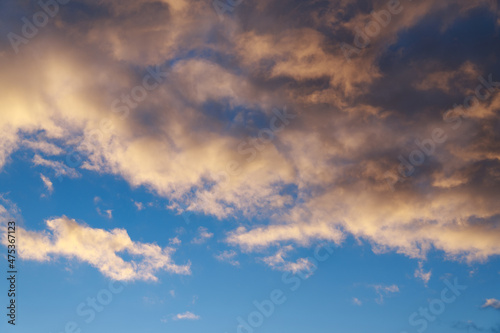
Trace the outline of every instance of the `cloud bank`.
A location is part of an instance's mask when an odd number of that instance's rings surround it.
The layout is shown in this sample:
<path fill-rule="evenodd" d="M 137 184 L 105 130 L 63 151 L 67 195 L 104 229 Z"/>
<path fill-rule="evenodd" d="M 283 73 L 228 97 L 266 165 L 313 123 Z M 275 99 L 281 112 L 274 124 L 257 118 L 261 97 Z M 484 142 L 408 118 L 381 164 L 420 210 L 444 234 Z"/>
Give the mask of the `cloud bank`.
<path fill-rule="evenodd" d="M 171 201 L 170 208 L 178 213 L 193 211 L 223 219 L 237 216 L 242 224 L 229 232 L 225 241 L 246 251 L 287 246 L 308 246 L 318 239 L 341 243 L 349 234 L 372 244 L 375 252 L 395 251 L 421 260 L 433 249 L 451 258 L 478 261 L 500 254 L 500 205 L 499 87 L 500 75 L 496 60 L 500 46 L 495 8 L 490 1 L 402 2 L 388 24 L 382 23 L 363 48 L 355 45 L 361 33 L 376 23 L 373 13 L 389 10 L 385 1 L 338 0 L 326 3 L 298 2 L 296 6 L 275 1 L 243 2 L 231 16 L 221 22 L 208 1 L 108 1 L 101 3 L 75 0 L 62 7 L 42 32 L 14 52 L 9 41 L 0 43 L 0 95 L 5 107 L 0 122 L 0 168 L 9 163 L 13 152 L 22 149 L 33 152 L 33 164 L 47 175 L 79 177 L 82 169 L 121 176 L 133 187 L 142 186 Z M 47 261 L 52 255 L 73 256 L 90 263 L 114 279 L 154 279 L 154 272 L 163 269 L 177 273 L 188 273 L 189 266 L 177 266 L 170 261 L 171 250 L 132 242 L 123 230 L 102 231 L 85 228 L 66 218 L 47 221 L 50 234 L 27 232 L 25 237 L 33 243 L 24 250 L 27 257 Z M 111 241 L 95 259 L 89 245 L 76 236 L 81 232 Z M 141 263 L 122 261 L 116 253 L 125 250 L 145 258 Z M 461 35 L 459 27 L 471 27 L 483 21 L 474 38 Z M 15 33 L 20 33 L 22 21 L 5 17 Z M 355 46 L 360 50 L 346 57 L 343 45 Z M 17 9 L 32 14 L 40 9 L 35 5 Z M 66 237 L 78 239 L 76 248 L 66 245 Z M 280 262 L 280 256 L 267 260 L 271 266 Z M 428 279 L 423 270 L 419 276 Z"/>

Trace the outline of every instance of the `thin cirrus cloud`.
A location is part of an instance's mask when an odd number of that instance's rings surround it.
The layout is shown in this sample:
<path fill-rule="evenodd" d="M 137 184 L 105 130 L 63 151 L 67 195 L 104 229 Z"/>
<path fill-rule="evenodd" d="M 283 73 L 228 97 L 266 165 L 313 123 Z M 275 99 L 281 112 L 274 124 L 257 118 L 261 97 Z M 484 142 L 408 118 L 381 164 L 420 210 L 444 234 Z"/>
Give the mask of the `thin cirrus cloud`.
<path fill-rule="evenodd" d="M 358 306 L 361 306 L 362 305 L 362 301 L 355 297 L 352 299 L 352 303 Z"/>
<path fill-rule="evenodd" d="M 491 299 L 487 299 L 483 305 L 481 306 L 484 308 L 490 307 L 496 309 L 500 309 L 500 301 L 498 299 L 492 298 Z"/>
<path fill-rule="evenodd" d="M 286 254 L 294 248 L 290 245 L 288 245 L 279 249 L 274 255 L 262 258 L 261 260 L 273 269 L 282 271 L 286 271 L 294 273 L 301 272 L 306 273 L 306 276 L 310 276 L 315 268 L 314 264 L 310 262 L 307 258 L 300 258 L 295 262 L 285 260 Z"/>
<path fill-rule="evenodd" d="M 379 304 L 383 304 L 384 302 L 385 297 L 390 296 L 393 294 L 398 293 L 400 291 L 398 286 L 394 284 L 392 285 L 385 285 L 377 284 L 379 285 L 375 285 L 371 286 L 375 291 L 378 295 L 378 297 L 375 301 Z"/>
<path fill-rule="evenodd" d="M 44 261 L 50 261 L 59 258 L 72 258 L 89 264 L 95 267 L 104 275 L 114 280 L 127 281 L 135 280 L 156 281 L 158 272 L 164 271 L 175 274 L 187 275 L 191 274 L 190 263 L 183 265 L 177 265 L 172 259 L 175 249 L 168 247 L 162 248 L 155 244 L 136 242 L 132 241 L 124 229 L 114 229 L 110 231 L 88 227 L 64 216 L 59 218 L 46 221 L 48 230 L 39 232 L 20 229 L 19 233 L 23 241 L 19 249 L 20 255 L 27 260 Z M 134 258 L 127 262 L 119 255 L 124 251 Z"/>
<path fill-rule="evenodd" d="M 201 244 L 205 243 L 208 239 L 212 238 L 214 235 L 213 233 L 209 232 L 207 228 L 200 226 L 197 231 L 198 233 L 196 237 L 192 240 L 192 243 L 197 244 Z"/>
<path fill-rule="evenodd" d="M 232 250 L 226 250 L 216 255 L 215 256 L 216 259 L 221 262 L 226 262 L 234 266 L 239 266 L 240 264 L 241 263 L 237 260 L 236 259 L 237 255 L 238 255 L 236 251 Z"/>
<path fill-rule="evenodd" d="M 263 9 L 280 9 L 279 1 L 259 1 L 259 6 L 246 10 L 247 25 L 234 20 L 219 21 L 216 15 L 206 15 L 212 4 L 198 1 L 167 1 L 160 3 L 145 1 L 108 1 L 102 15 L 71 21 L 71 14 L 63 11 L 51 34 L 41 35 L 20 47 L 20 53 L 2 52 L 0 94 L 6 108 L 0 120 L 0 168 L 18 148 L 35 151 L 34 166 L 53 169 L 58 176 L 79 177 L 78 168 L 120 176 L 134 187 L 143 186 L 172 202 L 172 210 L 198 212 L 221 219 L 237 216 L 253 221 L 228 231 L 226 242 L 248 252 L 291 243 L 295 246 L 308 246 L 318 239 L 341 243 L 349 234 L 369 242 L 377 253 L 395 251 L 423 261 L 433 248 L 456 260 L 482 261 L 500 253 L 498 221 L 500 192 L 498 132 L 493 125 L 499 118 L 500 93 L 497 86 L 482 86 L 481 91 L 491 96 L 469 108 L 456 129 L 443 118 L 447 112 L 460 113 L 462 108 L 454 105 L 481 84 L 477 77 L 500 79 L 490 59 L 498 52 L 493 48 L 480 49 L 473 55 L 465 51 L 479 46 L 465 43 L 462 50 L 451 52 L 449 41 L 454 40 L 453 23 L 481 14 L 493 23 L 491 1 L 451 3 L 430 1 L 406 2 L 402 11 L 372 40 L 371 46 L 348 60 L 339 45 L 353 42 L 352 30 L 371 15 L 361 9 L 353 10 L 352 1 L 328 4 L 326 10 L 310 7 L 301 12 L 285 12 L 262 29 Z M 407 158 L 422 140 L 428 140 L 437 127 L 447 135 L 410 177 L 398 182 L 399 154 Z M 161 66 L 161 83 L 125 113 L 112 108 L 112 103 L 141 83 L 151 70 L 150 65 Z M 268 127 L 274 108 L 282 109 L 285 105 L 295 116 L 262 150 L 249 146 L 249 138 L 258 138 L 262 118 Z M 409 47 L 404 38 L 428 25 L 427 18 L 441 31 L 430 37 L 439 52 L 425 54 L 419 40 Z M 66 156 L 53 158 L 63 150 L 78 153 L 82 163 L 68 166 Z M 263 261 L 273 267 L 286 267 L 281 256 Z M 227 177 L 227 165 L 237 163 L 237 171 Z M 382 9 L 386 1 L 373 1 L 374 10 Z M 212 58 L 184 55 L 213 53 L 218 55 Z M 33 61 L 29 49 L 36 48 L 40 57 Z M 413 53 L 400 51 L 408 47 L 418 48 Z M 439 102 L 422 96 L 433 93 Z M 417 276 L 427 281 L 427 273 L 423 271 Z M 220 59 L 234 59 L 231 64 L 221 63 Z M 202 243 L 207 236 L 193 241 Z"/>
<path fill-rule="evenodd" d="M 176 314 L 178 315 L 173 316 L 173 320 L 199 320 L 200 318 L 200 316 L 193 313 L 189 311 L 185 311 L 187 312 Z"/>
<path fill-rule="evenodd" d="M 54 189 L 52 181 L 49 178 L 42 174 L 40 174 L 41 179 L 44 184 L 44 185 L 49 193 L 49 194 L 53 192 Z"/>
<path fill-rule="evenodd" d="M 423 263 L 421 262 L 419 262 L 418 267 L 415 271 L 414 273 L 414 277 L 421 279 L 425 284 L 426 285 L 427 285 L 432 275 L 432 271 L 430 270 L 426 272 L 423 267 Z"/>

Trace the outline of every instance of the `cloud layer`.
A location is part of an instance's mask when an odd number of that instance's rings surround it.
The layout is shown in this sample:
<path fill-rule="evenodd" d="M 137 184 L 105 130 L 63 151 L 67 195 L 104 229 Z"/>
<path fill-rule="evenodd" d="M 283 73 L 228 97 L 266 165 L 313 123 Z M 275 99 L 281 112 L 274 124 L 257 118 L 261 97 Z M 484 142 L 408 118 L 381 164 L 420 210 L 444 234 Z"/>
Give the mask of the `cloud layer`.
<path fill-rule="evenodd" d="M 0 169 L 16 149 L 33 151 L 33 165 L 62 177 L 80 177 L 79 169 L 118 175 L 135 187 L 143 186 L 170 200 L 170 208 L 178 212 L 195 211 L 220 218 L 239 217 L 243 224 L 227 234 L 227 242 L 247 251 L 292 244 L 306 246 L 319 239 L 340 243 L 348 234 L 371 243 L 377 253 L 392 250 L 421 260 L 433 248 L 454 259 L 481 260 L 499 254 L 500 178 L 499 114 L 498 23 L 492 1 L 403 2 L 387 24 L 381 24 L 365 47 L 355 46 L 359 33 L 375 22 L 374 13 L 389 10 L 385 1 L 340 0 L 322 4 L 296 2 L 296 6 L 275 1 L 242 2 L 233 15 L 221 21 L 208 1 L 103 1 L 73 1 L 63 7 L 42 32 L 14 53 L 8 41 L 0 45 L 0 94 L 5 110 L 0 120 Z M 189 266 L 177 266 L 170 261 L 170 250 L 132 242 L 123 230 L 108 232 L 90 229 L 66 218 L 47 221 L 52 236 L 26 231 L 25 237 L 32 242 L 24 254 L 31 259 L 46 260 L 52 255 L 74 256 L 96 266 L 105 274 L 116 279 L 154 279 L 154 272 L 161 269 L 187 274 Z M 102 249 L 105 256 L 93 258 L 90 245 L 76 237 L 81 232 L 112 242 Z M 141 273 L 135 263 L 122 261 L 116 253 L 125 250 L 144 257 L 145 273 Z M 472 27 L 483 21 L 474 38 L 463 36 L 457 26 Z M 343 44 L 359 47 L 357 52 L 346 58 Z M 79 239 L 78 247 L 67 247 L 66 237 Z M 8 18 L 14 32 L 21 32 L 20 22 Z M 268 259 L 270 265 L 281 263 L 282 256 Z M 27 6 L 27 15 L 40 9 Z"/>

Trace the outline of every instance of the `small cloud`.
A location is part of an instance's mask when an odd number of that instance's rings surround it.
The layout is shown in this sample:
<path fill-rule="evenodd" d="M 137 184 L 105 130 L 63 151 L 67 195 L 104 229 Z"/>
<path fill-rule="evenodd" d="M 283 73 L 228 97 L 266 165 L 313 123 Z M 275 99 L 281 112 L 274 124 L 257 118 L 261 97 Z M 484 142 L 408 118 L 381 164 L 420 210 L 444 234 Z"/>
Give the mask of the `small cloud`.
<path fill-rule="evenodd" d="M 469 272 L 469 277 L 472 277 L 477 273 L 478 269 L 476 268 L 472 268 Z"/>
<path fill-rule="evenodd" d="M 492 299 L 487 299 L 483 305 L 482 304 L 482 308 L 490 307 L 496 309 L 500 309 L 500 301 L 494 298 L 490 298 Z"/>
<path fill-rule="evenodd" d="M 96 210 L 99 215 L 105 217 L 109 219 L 112 219 L 112 210 L 110 209 L 102 211 L 98 206 L 96 209 Z"/>
<path fill-rule="evenodd" d="M 172 319 L 175 320 L 199 320 L 200 318 L 200 316 L 194 314 L 191 312 L 187 311 L 184 313 L 178 314 L 173 317 Z"/>
<path fill-rule="evenodd" d="M 177 245 L 181 244 L 181 240 L 176 236 L 177 237 L 171 238 L 169 240 L 169 244 L 172 245 Z"/>
<path fill-rule="evenodd" d="M 181 235 L 185 233 L 186 233 L 186 229 L 182 227 L 179 227 L 175 229 L 175 233 L 179 235 Z"/>
<path fill-rule="evenodd" d="M 213 233 L 208 232 L 208 229 L 204 227 L 200 226 L 198 229 L 198 236 L 193 239 L 192 242 L 192 243 L 197 244 L 202 244 L 212 237 L 213 237 Z"/>
<path fill-rule="evenodd" d="M 96 204 L 101 201 L 101 198 L 97 196 L 95 196 L 93 200 L 94 202 L 94 204 Z"/>
<path fill-rule="evenodd" d="M 134 205 L 135 205 L 138 211 L 140 211 L 144 209 L 144 206 L 142 202 L 138 202 L 134 201 Z"/>
<path fill-rule="evenodd" d="M 40 173 L 40 176 L 43 182 L 49 193 L 50 195 L 53 191 L 53 184 L 51 180 L 47 177 Z"/>
<path fill-rule="evenodd" d="M 389 286 L 378 284 L 380 285 L 372 285 L 371 287 L 375 289 L 376 293 L 380 296 L 375 300 L 378 304 L 383 304 L 384 300 L 384 297 L 394 293 L 398 293 L 399 292 L 399 288 L 398 286 L 394 284 Z"/>
<path fill-rule="evenodd" d="M 175 295 L 175 290 L 170 290 L 169 292 L 172 297 L 175 297 L 176 293 Z"/>
<path fill-rule="evenodd" d="M 315 267 L 308 259 L 304 258 L 299 258 L 296 262 L 286 261 L 284 258 L 288 255 L 286 254 L 294 248 L 290 245 L 278 249 L 275 255 L 267 257 L 260 259 L 273 269 L 283 271 L 288 271 L 293 273 L 302 272 L 307 272 L 306 277 L 311 276 Z"/>
<path fill-rule="evenodd" d="M 218 261 L 225 262 L 226 262 L 234 266 L 238 266 L 240 265 L 239 261 L 238 261 L 234 259 L 237 255 L 237 253 L 233 250 L 229 250 L 231 251 L 224 251 L 221 253 L 217 255 L 215 255 L 215 257 Z"/>
<path fill-rule="evenodd" d="M 352 299 L 353 304 L 360 306 L 362 305 L 362 301 L 355 297 Z"/>
<path fill-rule="evenodd" d="M 431 273 L 432 271 L 430 270 L 427 272 L 424 271 L 422 262 L 419 262 L 418 266 L 420 267 L 414 271 L 414 277 L 421 279 L 421 280 L 425 283 L 426 287 L 431 277 Z"/>

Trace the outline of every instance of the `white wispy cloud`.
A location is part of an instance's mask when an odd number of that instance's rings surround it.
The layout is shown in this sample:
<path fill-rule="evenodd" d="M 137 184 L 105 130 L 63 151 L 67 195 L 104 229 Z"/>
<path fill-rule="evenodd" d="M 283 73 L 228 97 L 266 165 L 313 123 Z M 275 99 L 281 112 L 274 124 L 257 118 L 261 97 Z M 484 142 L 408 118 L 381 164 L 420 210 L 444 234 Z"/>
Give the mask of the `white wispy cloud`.
<path fill-rule="evenodd" d="M 37 154 L 36 154 L 33 159 L 33 163 L 38 166 L 42 166 L 47 167 L 51 169 L 55 172 L 56 176 L 67 176 L 71 178 L 75 178 L 80 177 L 80 175 L 75 169 L 68 166 L 62 162 L 58 161 L 44 159 L 44 158 Z"/>
<path fill-rule="evenodd" d="M 99 215 L 105 217 L 109 219 L 112 219 L 113 215 L 112 216 L 112 211 L 111 209 L 101 210 L 101 208 L 97 207 L 96 206 L 96 210 Z"/>
<path fill-rule="evenodd" d="M 173 317 L 174 320 L 199 320 L 200 318 L 200 316 L 193 313 L 189 311 L 186 311 L 186 312 L 178 314 Z"/>
<path fill-rule="evenodd" d="M 36 232 L 20 228 L 19 232 L 24 244 L 19 250 L 21 258 L 26 260 L 47 261 L 60 257 L 77 260 L 88 263 L 96 268 L 104 275 L 115 280 L 149 280 L 156 281 L 158 272 L 165 271 L 177 274 L 191 274 L 190 263 L 183 265 L 178 265 L 173 262 L 172 255 L 176 250 L 169 247 L 162 248 L 156 244 L 136 242 L 131 240 L 126 230 L 122 229 L 114 229 L 109 231 L 88 227 L 64 216 L 59 218 L 48 220 L 46 222 L 48 230 Z M 119 254 L 125 252 L 134 258 L 129 261 L 124 260 Z"/>
<path fill-rule="evenodd" d="M 144 204 L 142 202 L 138 202 L 134 201 L 134 205 L 135 205 L 138 211 L 140 211 L 144 209 Z"/>
<path fill-rule="evenodd" d="M 299 258 L 294 262 L 285 260 L 286 254 L 294 248 L 290 245 L 278 249 L 278 250 L 274 255 L 262 258 L 261 260 L 273 269 L 283 271 L 288 271 L 294 273 L 301 272 L 305 273 L 307 277 L 311 276 L 316 266 L 306 258 Z"/>
<path fill-rule="evenodd" d="M 213 237 L 213 233 L 210 233 L 207 228 L 200 226 L 197 230 L 198 234 L 192 241 L 192 243 L 197 244 L 202 244 L 204 243 L 209 239 Z"/>
<path fill-rule="evenodd" d="M 44 175 L 40 173 L 40 176 L 46 188 L 49 193 L 49 194 L 53 192 L 53 184 L 51 180 L 47 177 Z"/>
<path fill-rule="evenodd" d="M 362 305 L 362 301 L 355 297 L 354 296 L 352 300 L 353 304 L 360 306 Z"/>
<path fill-rule="evenodd" d="M 169 239 L 169 244 L 172 245 L 180 245 L 182 243 L 180 239 L 179 239 L 177 235 L 176 237 L 172 238 Z"/>
<path fill-rule="evenodd" d="M 423 268 L 423 262 L 419 262 L 418 265 L 419 267 L 415 270 L 414 275 L 414 277 L 421 279 L 425 284 L 426 285 L 427 285 L 430 279 L 432 274 L 432 270 L 425 272 Z"/>
<path fill-rule="evenodd" d="M 239 266 L 240 264 L 238 260 L 234 260 L 237 255 L 236 251 L 232 250 L 227 250 L 215 255 L 215 257 L 218 261 L 225 262 L 226 262 L 234 266 Z"/>
<path fill-rule="evenodd" d="M 375 301 L 381 305 L 384 301 L 384 297 L 399 292 L 399 288 L 396 284 L 388 285 L 376 284 L 378 285 L 371 285 L 371 287 L 375 290 L 378 295 L 378 297 Z"/>

